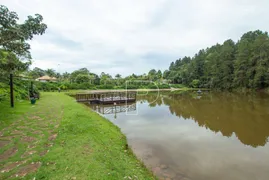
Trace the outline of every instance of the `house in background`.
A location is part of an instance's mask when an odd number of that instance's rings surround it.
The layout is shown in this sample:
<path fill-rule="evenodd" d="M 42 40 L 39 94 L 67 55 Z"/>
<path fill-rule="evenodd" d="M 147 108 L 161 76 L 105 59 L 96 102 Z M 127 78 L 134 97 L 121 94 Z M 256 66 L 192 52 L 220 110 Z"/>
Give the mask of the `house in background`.
<path fill-rule="evenodd" d="M 57 82 L 57 78 L 53 77 L 45 76 L 44 76 L 37 78 L 36 81 L 43 82 Z"/>

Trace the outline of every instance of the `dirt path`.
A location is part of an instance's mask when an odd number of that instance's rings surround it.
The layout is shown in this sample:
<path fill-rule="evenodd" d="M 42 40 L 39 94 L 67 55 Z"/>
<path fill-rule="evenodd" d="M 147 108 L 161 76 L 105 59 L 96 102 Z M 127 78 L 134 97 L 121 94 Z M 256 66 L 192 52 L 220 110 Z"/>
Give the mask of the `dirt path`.
<path fill-rule="evenodd" d="M 57 136 L 57 129 L 61 120 L 63 116 L 63 105 L 60 105 L 54 101 L 48 102 L 43 102 L 41 100 L 36 103 L 38 104 L 31 107 L 30 112 L 24 113 L 9 126 L 5 128 L 0 131 L 0 179 L 5 179 L 19 177 L 23 177 L 30 173 L 36 172 L 41 165 L 40 160 L 50 149 L 53 145 L 54 141 Z"/>

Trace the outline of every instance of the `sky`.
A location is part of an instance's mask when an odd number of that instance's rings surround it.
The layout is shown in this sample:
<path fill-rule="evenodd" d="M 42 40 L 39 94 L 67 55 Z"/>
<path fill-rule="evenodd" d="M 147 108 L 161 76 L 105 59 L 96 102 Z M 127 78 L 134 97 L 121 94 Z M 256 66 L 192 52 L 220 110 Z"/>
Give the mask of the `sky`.
<path fill-rule="evenodd" d="M 24 21 L 28 15 L 41 14 L 48 28 L 45 34 L 41 36 L 37 36 L 30 42 L 33 61 L 32 67 L 39 67 L 43 69 L 52 68 L 59 72 L 71 72 L 80 68 L 87 67 L 91 72 L 99 74 L 105 72 L 114 75 L 118 73 L 124 76 L 134 73 L 139 74 L 147 73 L 151 69 L 158 69 L 163 70 L 167 69 L 172 61 L 185 56 L 192 56 L 201 49 L 209 47 L 217 43 L 222 43 L 229 38 L 236 41 L 245 33 L 259 29 L 263 31 L 269 31 L 269 21 L 268 0 L 155 0 L 40 0 L 1 0 L 1 4 L 7 6 L 9 10 L 17 12 L 20 18 L 20 22 Z"/>

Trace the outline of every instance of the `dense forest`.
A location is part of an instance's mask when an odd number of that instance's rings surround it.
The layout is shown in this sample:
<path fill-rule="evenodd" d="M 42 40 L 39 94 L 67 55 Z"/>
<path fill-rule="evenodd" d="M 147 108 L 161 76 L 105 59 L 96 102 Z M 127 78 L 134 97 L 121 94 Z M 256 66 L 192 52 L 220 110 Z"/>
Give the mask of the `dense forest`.
<path fill-rule="evenodd" d="M 258 89 L 267 88 L 269 85 L 269 40 L 268 33 L 258 30 L 256 31 L 251 31 L 244 34 L 239 41 L 235 43 L 234 41 L 230 39 L 225 41 L 223 44 L 217 44 L 209 48 L 203 49 L 192 57 L 187 57 L 181 58 L 170 64 L 169 70 L 165 70 L 163 77 L 172 81 L 173 82 L 183 84 L 189 86 L 194 86 L 217 89 L 229 90 L 239 88 L 245 88 Z"/>

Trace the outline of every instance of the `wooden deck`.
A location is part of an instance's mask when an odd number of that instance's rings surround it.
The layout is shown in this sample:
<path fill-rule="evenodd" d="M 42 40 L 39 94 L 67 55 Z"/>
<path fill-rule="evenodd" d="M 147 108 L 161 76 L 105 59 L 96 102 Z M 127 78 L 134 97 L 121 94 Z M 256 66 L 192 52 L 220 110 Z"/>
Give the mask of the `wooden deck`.
<path fill-rule="evenodd" d="M 110 104 L 119 103 L 132 102 L 136 101 L 136 92 L 134 91 L 129 91 L 123 92 L 117 91 L 119 92 L 114 91 L 116 92 L 98 92 L 84 93 L 80 93 L 76 94 L 76 100 L 79 102 L 100 103 L 98 104 Z"/>

